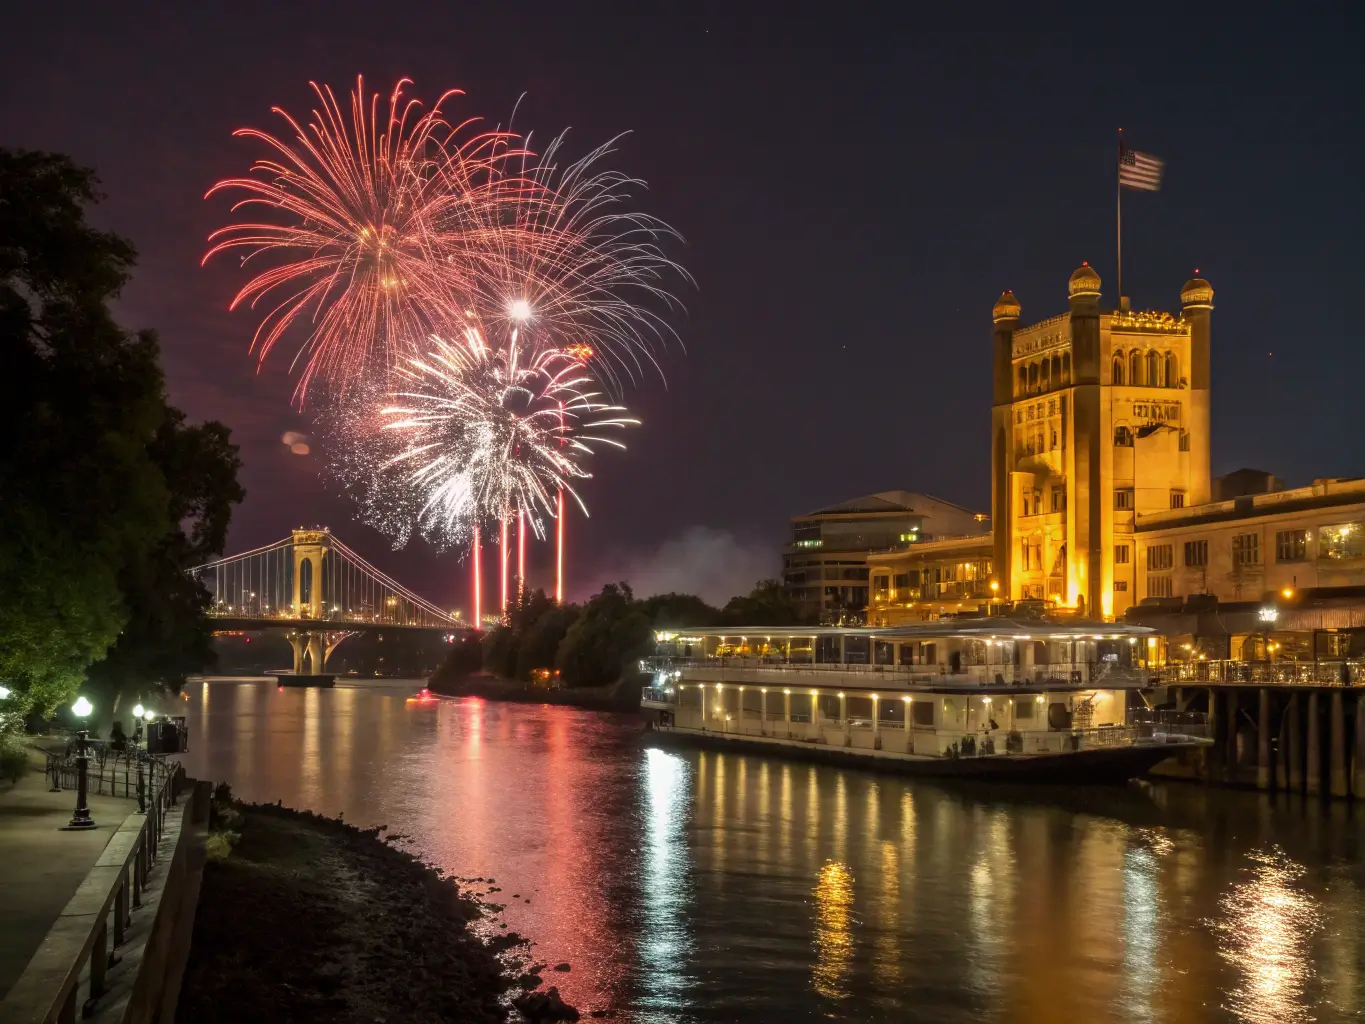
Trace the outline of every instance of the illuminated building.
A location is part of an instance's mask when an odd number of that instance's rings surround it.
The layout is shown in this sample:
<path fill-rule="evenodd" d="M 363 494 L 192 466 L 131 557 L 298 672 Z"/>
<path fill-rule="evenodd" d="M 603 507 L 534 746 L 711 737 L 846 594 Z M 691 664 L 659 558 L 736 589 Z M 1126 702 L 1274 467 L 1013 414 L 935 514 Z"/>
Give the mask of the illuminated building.
<path fill-rule="evenodd" d="M 987 517 L 934 497 L 907 491 L 887 491 L 852 499 L 793 518 L 791 536 L 784 552 L 784 584 L 804 613 L 825 622 L 861 618 L 869 602 L 869 563 L 888 553 L 922 548 L 949 538 L 969 537 L 978 547 L 983 537 L 989 538 Z"/>
<path fill-rule="evenodd" d="M 1100 309 L 1100 276 L 1084 263 L 1069 279 L 1069 312 L 1028 326 L 1020 326 L 1021 306 L 1012 293 L 1004 292 L 993 308 L 992 511 L 996 523 L 993 558 L 1001 593 L 1012 600 L 1041 600 L 1111 617 L 1133 603 L 1132 548 L 1136 520 L 1144 514 L 1206 503 L 1211 498 L 1209 460 L 1210 337 L 1213 288 L 1201 278 L 1190 279 L 1181 291 L 1182 314 Z"/>
<path fill-rule="evenodd" d="M 1211 319 L 1214 290 L 1207 280 L 1195 276 L 1180 289 L 1180 313 L 1102 309 L 1100 275 L 1084 264 L 1070 276 L 1067 313 L 1024 326 L 1020 303 L 1010 291 L 1002 294 L 992 310 L 992 535 L 943 530 L 932 541 L 839 550 L 839 559 L 867 579 L 867 622 L 886 627 L 952 613 L 985 612 L 992 602 L 1025 602 L 1037 608 L 1110 620 L 1143 603 L 1159 606 L 1198 594 L 1225 602 L 1258 602 L 1286 591 L 1365 586 L 1365 481 L 1323 480 L 1286 492 L 1272 475 L 1247 469 L 1213 480 L 1210 468 Z M 788 549 L 788 586 L 800 571 L 801 540 L 815 534 L 812 516 L 795 519 L 793 543 Z M 819 608 L 830 622 L 828 597 Z"/>

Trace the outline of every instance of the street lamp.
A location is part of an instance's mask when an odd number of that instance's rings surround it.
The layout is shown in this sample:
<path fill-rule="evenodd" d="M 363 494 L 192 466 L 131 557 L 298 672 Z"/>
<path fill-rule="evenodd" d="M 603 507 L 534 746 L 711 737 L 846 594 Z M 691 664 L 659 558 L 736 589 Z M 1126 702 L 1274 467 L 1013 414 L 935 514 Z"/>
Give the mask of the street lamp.
<path fill-rule="evenodd" d="M 77 774 L 78 778 L 77 797 L 77 804 L 70 822 L 63 830 L 88 830 L 96 827 L 96 823 L 91 819 L 88 803 L 88 766 L 89 760 L 87 748 L 88 733 L 84 726 L 85 721 L 93 710 L 93 705 L 82 695 L 76 700 L 71 709 L 81 725 L 77 732 Z"/>

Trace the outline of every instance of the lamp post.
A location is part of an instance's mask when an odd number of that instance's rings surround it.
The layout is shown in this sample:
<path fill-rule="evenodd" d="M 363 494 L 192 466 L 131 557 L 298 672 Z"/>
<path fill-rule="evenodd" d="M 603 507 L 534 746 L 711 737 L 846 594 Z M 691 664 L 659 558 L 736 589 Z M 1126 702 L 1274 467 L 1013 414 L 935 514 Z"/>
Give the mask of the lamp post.
<path fill-rule="evenodd" d="M 82 725 L 77 732 L 77 774 L 78 778 L 77 797 L 77 804 L 70 822 L 63 830 L 87 830 L 97 827 L 91 817 L 87 799 L 88 767 L 89 760 L 87 746 L 88 733 L 84 726 L 85 720 L 93 710 L 93 705 L 83 696 L 78 698 L 72 707 L 72 711 Z"/>

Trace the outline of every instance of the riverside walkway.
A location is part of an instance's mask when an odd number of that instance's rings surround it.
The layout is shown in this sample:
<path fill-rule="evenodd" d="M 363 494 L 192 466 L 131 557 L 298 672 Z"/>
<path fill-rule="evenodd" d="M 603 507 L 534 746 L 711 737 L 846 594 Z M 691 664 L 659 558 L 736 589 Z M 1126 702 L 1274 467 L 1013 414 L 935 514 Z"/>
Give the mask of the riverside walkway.
<path fill-rule="evenodd" d="M 76 799 L 74 791 L 49 792 L 49 784 L 41 769 L 33 768 L 13 786 L 0 781 L 0 871 L 0 1001 L 11 989 L 123 821 L 138 809 L 136 799 L 91 795 L 88 801 L 97 828 L 84 831 L 65 832 L 60 830 L 71 818 Z"/>

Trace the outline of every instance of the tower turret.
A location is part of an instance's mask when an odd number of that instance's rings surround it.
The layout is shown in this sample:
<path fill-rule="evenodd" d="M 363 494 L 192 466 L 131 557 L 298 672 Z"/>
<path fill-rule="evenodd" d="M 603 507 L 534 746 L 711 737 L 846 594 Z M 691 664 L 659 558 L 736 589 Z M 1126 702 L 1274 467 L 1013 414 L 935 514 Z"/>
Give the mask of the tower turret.
<path fill-rule="evenodd" d="M 1011 290 L 1005 290 L 992 309 L 993 330 L 992 487 L 992 518 L 994 523 L 993 570 L 1000 594 L 1007 598 L 1010 594 L 1010 524 L 1012 519 L 1010 478 L 1013 422 L 1011 411 L 1014 398 L 1013 341 L 1021 313 L 1021 306 Z"/>
<path fill-rule="evenodd" d="M 1101 277 L 1088 263 L 1084 262 L 1071 276 L 1068 285 L 1071 325 L 1073 381 L 1078 384 L 1098 383 L 1100 378 L 1099 341 L 1099 302 L 1101 295 Z"/>
<path fill-rule="evenodd" d="M 1190 459 L 1190 505 L 1212 501 L 1210 460 L 1211 454 L 1211 319 L 1214 291 L 1209 282 L 1200 276 L 1197 268 L 1194 275 L 1181 289 L 1182 316 L 1190 326 L 1190 408 L 1187 424 Z"/>
<path fill-rule="evenodd" d="M 993 327 L 993 404 L 1010 403 L 1013 392 L 1012 349 L 1014 332 L 1017 328 L 1022 308 L 1011 290 L 1005 290 L 992 309 Z"/>

